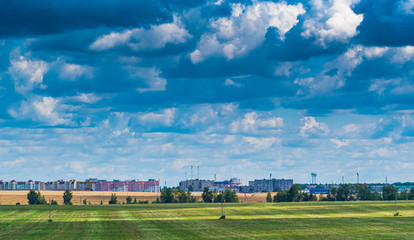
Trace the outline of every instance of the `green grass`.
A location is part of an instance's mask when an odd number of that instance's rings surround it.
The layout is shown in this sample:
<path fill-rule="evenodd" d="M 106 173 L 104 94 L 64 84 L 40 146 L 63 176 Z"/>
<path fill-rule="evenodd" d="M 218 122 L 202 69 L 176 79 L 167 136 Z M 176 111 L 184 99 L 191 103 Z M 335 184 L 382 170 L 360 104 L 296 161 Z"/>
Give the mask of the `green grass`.
<path fill-rule="evenodd" d="M 226 219 L 219 220 L 221 213 L 220 204 L 165 204 L 131 205 L 52 206 L 52 214 L 53 222 L 48 222 L 49 215 L 48 206 L 0 206 L 0 239 L 128 239 L 307 239 L 414 239 L 414 201 L 400 201 L 399 206 L 399 212 L 402 216 L 394 217 L 395 209 L 395 202 L 326 202 L 304 203 L 265 203 L 243 204 L 224 204 Z"/>

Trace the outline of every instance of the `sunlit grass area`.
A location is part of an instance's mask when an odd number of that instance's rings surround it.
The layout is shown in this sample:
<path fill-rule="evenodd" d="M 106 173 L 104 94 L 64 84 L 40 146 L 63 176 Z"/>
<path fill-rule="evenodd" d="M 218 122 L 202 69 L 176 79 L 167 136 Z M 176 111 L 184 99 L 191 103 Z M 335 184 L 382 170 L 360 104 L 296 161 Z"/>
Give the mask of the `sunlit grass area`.
<path fill-rule="evenodd" d="M 278 203 L 224 204 L 224 212 L 226 219 L 222 220 L 218 219 L 221 214 L 221 204 L 160 204 L 138 205 L 98 205 L 76 206 L 52 206 L 51 210 L 52 222 L 48 222 L 49 216 L 49 206 L 0 206 L 0 239 L 414 239 L 414 201 L 398 202 L 398 209 L 401 216 L 394 217 L 395 209 L 395 202 L 322 202 L 300 203 Z"/>

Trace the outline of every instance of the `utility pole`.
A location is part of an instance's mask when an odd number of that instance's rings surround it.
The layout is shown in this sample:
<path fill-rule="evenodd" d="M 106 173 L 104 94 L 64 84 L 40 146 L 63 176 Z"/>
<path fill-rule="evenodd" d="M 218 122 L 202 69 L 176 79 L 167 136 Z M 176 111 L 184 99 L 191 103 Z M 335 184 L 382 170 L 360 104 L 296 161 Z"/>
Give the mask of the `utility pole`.
<path fill-rule="evenodd" d="M 52 222 L 51 215 L 51 201 L 49 197 L 49 220 L 47 221 Z"/>
<path fill-rule="evenodd" d="M 224 191 L 222 191 L 221 200 L 221 211 L 222 215 L 221 213 L 222 219 L 224 216 L 223 201 L 224 195 Z"/>

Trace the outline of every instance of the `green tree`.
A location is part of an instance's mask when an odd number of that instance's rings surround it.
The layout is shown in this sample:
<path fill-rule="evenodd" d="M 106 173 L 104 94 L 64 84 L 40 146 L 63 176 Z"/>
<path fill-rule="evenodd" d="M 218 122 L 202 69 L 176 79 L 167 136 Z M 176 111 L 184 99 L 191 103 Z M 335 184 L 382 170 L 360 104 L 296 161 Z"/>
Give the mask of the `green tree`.
<path fill-rule="evenodd" d="M 172 189 L 171 188 L 167 188 L 165 189 L 161 192 L 160 201 L 162 203 L 173 203 L 174 201 L 174 196 L 172 192 Z"/>
<path fill-rule="evenodd" d="M 227 202 L 238 202 L 238 198 L 237 194 L 235 190 L 231 190 L 230 188 L 226 188 L 226 190 L 224 192 L 224 201 Z"/>
<path fill-rule="evenodd" d="M 132 197 L 131 196 L 127 196 L 126 201 L 127 204 L 132 204 Z"/>
<path fill-rule="evenodd" d="M 408 199 L 410 200 L 414 200 L 414 187 L 412 187 L 410 191 Z"/>
<path fill-rule="evenodd" d="M 288 192 L 286 191 L 279 191 L 274 197 L 274 202 L 287 202 L 288 200 Z"/>
<path fill-rule="evenodd" d="M 71 191 L 67 189 L 63 194 L 63 203 L 66 205 L 72 205 L 71 201 L 72 197 L 72 193 Z"/>
<path fill-rule="evenodd" d="M 219 194 L 215 194 L 214 198 L 214 202 L 223 202 L 221 201 L 225 202 L 224 201 L 223 193 L 217 193 Z"/>
<path fill-rule="evenodd" d="M 180 203 L 187 203 L 188 201 L 188 197 L 187 193 L 183 190 L 179 189 L 181 190 L 178 190 L 177 201 Z"/>
<path fill-rule="evenodd" d="M 395 200 L 398 192 L 397 191 L 399 190 L 392 185 L 387 185 L 389 186 L 384 186 L 383 189 L 383 199 L 386 200 Z"/>
<path fill-rule="evenodd" d="M 402 191 L 398 196 L 398 200 L 408 200 L 409 198 L 409 193 L 406 191 Z"/>
<path fill-rule="evenodd" d="M 191 184 L 188 188 L 188 192 L 189 191 L 193 192 L 194 190 L 193 191 L 193 186 Z"/>
<path fill-rule="evenodd" d="M 212 191 L 207 187 L 205 187 L 201 196 L 204 202 L 207 203 L 211 203 L 213 200 L 214 196 Z"/>
<path fill-rule="evenodd" d="M 371 191 L 367 188 L 368 187 L 362 184 L 360 184 L 355 186 L 356 190 L 357 198 L 359 200 L 376 200 L 374 194 L 370 192 Z"/>
<path fill-rule="evenodd" d="M 196 201 L 196 197 L 192 195 L 190 191 L 187 191 L 187 198 L 189 203 L 195 203 Z"/>
<path fill-rule="evenodd" d="M 350 184 L 340 184 L 340 185 L 337 190 L 336 199 L 338 201 L 348 201 L 351 194 L 351 191 Z"/>
<path fill-rule="evenodd" d="M 297 184 L 293 184 L 288 191 L 288 200 L 289 202 L 293 202 L 293 201 L 297 202 L 301 200 L 301 189 L 299 185 Z"/>
<path fill-rule="evenodd" d="M 266 202 L 272 202 L 272 199 L 271 194 L 272 193 L 268 192 L 266 198 Z"/>
<path fill-rule="evenodd" d="M 45 199 L 38 190 L 38 192 L 37 192 L 31 189 L 27 195 L 28 202 L 30 205 L 41 204 L 47 204 L 46 200 Z"/>
<path fill-rule="evenodd" d="M 116 194 L 111 194 L 111 198 L 110 199 L 109 204 L 117 204 L 118 203 Z"/>
<path fill-rule="evenodd" d="M 87 205 L 87 200 L 85 198 L 83 201 L 83 205 Z"/>

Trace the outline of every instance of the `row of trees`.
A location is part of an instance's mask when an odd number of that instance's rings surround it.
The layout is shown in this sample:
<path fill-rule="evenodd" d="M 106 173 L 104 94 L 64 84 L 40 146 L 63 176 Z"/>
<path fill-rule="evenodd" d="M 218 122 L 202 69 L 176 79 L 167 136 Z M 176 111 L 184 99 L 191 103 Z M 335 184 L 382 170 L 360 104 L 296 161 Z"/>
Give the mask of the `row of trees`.
<path fill-rule="evenodd" d="M 37 192 L 31 189 L 27 195 L 27 197 L 29 205 L 36 205 L 43 204 L 47 204 L 47 201 L 46 201 L 44 196 L 41 195 L 40 191 Z M 63 194 L 63 203 L 66 205 L 72 205 L 71 198 L 72 200 L 72 193 L 70 190 L 66 190 Z M 51 202 L 52 205 L 57 205 L 57 201 L 56 201 L 52 199 Z"/>
<path fill-rule="evenodd" d="M 160 198 L 157 198 L 156 203 L 196 203 L 196 197 L 192 195 L 191 190 L 185 191 L 180 189 L 176 189 L 166 188 L 161 193 Z M 227 189 L 223 192 L 218 194 L 217 190 L 213 191 L 206 187 L 201 195 L 203 202 L 207 203 L 216 202 L 238 202 L 238 197 L 236 191 L 230 190 L 232 189 Z"/>
<path fill-rule="evenodd" d="M 284 191 L 280 191 L 274 196 L 273 201 L 274 202 L 291 202 L 310 201 L 317 201 L 317 198 L 315 194 L 306 193 L 302 193 L 301 191 L 301 187 L 297 184 L 293 184 L 289 190 Z M 271 202 L 272 198 L 269 192 L 268 195 L 266 199 L 267 202 Z"/>
<path fill-rule="evenodd" d="M 222 193 L 218 193 L 215 189 L 215 191 L 210 190 L 207 186 L 206 189 L 205 187 L 201 196 L 203 200 L 203 202 L 207 203 L 216 202 L 238 202 L 238 197 L 236 191 L 232 190 L 228 188 L 223 192 Z"/>
<path fill-rule="evenodd" d="M 342 201 L 365 200 L 396 200 L 394 199 L 403 200 L 414 200 L 414 188 L 409 192 L 404 191 L 398 194 L 398 189 L 391 185 L 385 186 L 383 188 L 383 194 L 376 192 L 371 192 L 365 185 L 361 184 L 342 184 L 337 188 L 333 187 L 330 191 L 326 197 L 321 198 L 321 201 Z"/>
<path fill-rule="evenodd" d="M 196 202 L 196 197 L 192 195 L 190 191 L 186 191 L 179 189 L 175 189 L 167 188 L 162 191 L 161 190 L 161 194 L 160 198 L 157 198 L 156 203 L 191 203 Z"/>

